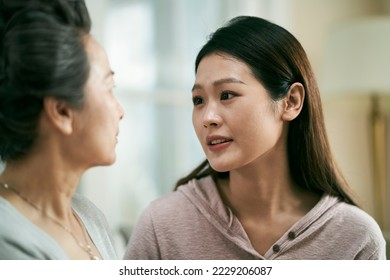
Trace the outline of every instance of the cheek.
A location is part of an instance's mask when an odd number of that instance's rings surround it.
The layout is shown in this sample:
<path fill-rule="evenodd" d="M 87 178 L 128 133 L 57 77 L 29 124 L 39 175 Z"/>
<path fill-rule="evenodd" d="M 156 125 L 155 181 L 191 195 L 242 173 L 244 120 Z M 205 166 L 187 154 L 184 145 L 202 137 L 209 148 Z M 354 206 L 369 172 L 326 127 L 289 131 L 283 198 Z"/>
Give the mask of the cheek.
<path fill-rule="evenodd" d="M 199 113 L 200 112 L 194 111 L 193 110 L 192 117 L 192 121 L 193 127 L 198 137 L 199 137 L 200 129 L 200 125 L 201 125 L 199 121 L 200 120 Z"/>
<path fill-rule="evenodd" d="M 250 109 L 242 111 L 247 113 L 240 115 L 236 115 L 236 119 L 235 124 L 236 124 L 236 128 L 243 137 L 246 142 L 261 141 L 266 141 L 268 137 L 272 137 L 279 129 L 279 123 L 277 122 L 274 114 L 265 108 L 260 107 L 256 110 Z"/>
<path fill-rule="evenodd" d="M 96 98 L 95 102 L 95 106 L 97 111 L 101 111 L 99 112 L 103 115 L 115 114 L 113 113 L 116 112 L 116 105 L 115 98 L 111 95 L 106 92 L 97 92 L 97 95 L 94 97 Z"/>
<path fill-rule="evenodd" d="M 192 120 L 193 127 L 199 142 L 203 148 L 204 150 L 205 148 L 205 139 L 204 130 L 203 121 L 199 112 L 195 113 L 193 113 Z"/>

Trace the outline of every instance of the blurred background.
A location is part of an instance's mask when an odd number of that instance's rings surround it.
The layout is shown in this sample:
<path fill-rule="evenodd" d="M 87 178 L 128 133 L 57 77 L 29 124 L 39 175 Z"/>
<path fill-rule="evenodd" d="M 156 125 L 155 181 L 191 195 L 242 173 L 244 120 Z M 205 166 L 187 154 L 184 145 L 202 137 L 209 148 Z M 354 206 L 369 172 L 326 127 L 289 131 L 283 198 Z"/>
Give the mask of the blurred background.
<path fill-rule="evenodd" d="M 141 212 L 153 199 L 171 192 L 177 179 L 189 172 L 205 158 L 193 130 L 191 119 L 192 108 L 191 90 L 194 80 L 194 61 L 197 53 L 206 41 L 208 35 L 236 15 L 252 15 L 262 17 L 282 26 L 296 36 L 306 50 L 319 82 L 324 106 L 326 125 L 334 154 L 349 183 L 360 197 L 364 209 L 377 219 L 386 235 L 390 228 L 390 185 L 389 181 L 390 137 L 390 30 L 389 26 L 390 0 L 157 0 L 86 0 L 93 22 L 93 33 L 107 51 L 116 79 L 116 93 L 125 110 L 125 117 L 122 121 L 117 152 L 117 161 L 113 166 L 95 168 L 87 172 L 81 182 L 80 191 L 90 198 L 104 212 L 115 234 L 119 254 L 123 253 L 128 237 Z M 365 37 L 358 32 L 375 21 L 367 33 L 375 38 Z M 358 62 L 363 58 L 371 55 L 377 56 L 368 61 Z M 369 71 L 362 74 L 356 71 Z"/>

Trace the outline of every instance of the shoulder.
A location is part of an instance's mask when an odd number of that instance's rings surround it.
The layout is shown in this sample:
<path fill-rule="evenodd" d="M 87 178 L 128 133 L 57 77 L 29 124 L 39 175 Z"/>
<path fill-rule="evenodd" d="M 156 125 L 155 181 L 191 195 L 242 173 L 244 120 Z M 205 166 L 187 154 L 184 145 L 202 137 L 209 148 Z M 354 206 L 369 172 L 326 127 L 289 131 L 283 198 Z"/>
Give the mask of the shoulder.
<path fill-rule="evenodd" d="M 109 227 L 105 216 L 101 210 L 91 201 L 85 196 L 79 194 L 75 194 L 72 199 L 72 206 L 74 210 L 89 230 L 102 231 L 108 231 Z"/>
<path fill-rule="evenodd" d="M 202 192 L 202 188 L 208 188 L 203 180 L 193 180 L 179 187 L 177 191 L 163 196 L 151 202 L 147 208 L 142 213 L 132 233 L 125 257 L 127 259 L 168 259 L 183 258 L 182 252 L 190 248 L 188 242 L 189 238 L 196 235 L 200 231 L 208 231 L 210 226 L 205 217 L 210 214 L 201 208 L 205 205 L 210 208 L 208 200 Z"/>
<path fill-rule="evenodd" d="M 22 233 L 21 229 L 24 229 L 25 225 L 25 220 L 21 214 L 6 200 L 0 197 L 0 242 L 2 242 L 8 238 L 18 239 Z"/>
<path fill-rule="evenodd" d="M 124 257 L 126 259 L 161 259 L 160 245 L 166 242 L 159 240 L 161 239 L 165 240 L 165 235 L 171 239 L 176 239 L 173 235 L 178 227 L 178 225 L 183 218 L 183 212 L 188 212 L 185 210 L 189 208 L 188 202 L 181 192 L 177 191 L 152 201 L 141 214 L 131 234 L 129 242 Z"/>
<path fill-rule="evenodd" d="M 343 202 L 338 202 L 334 207 L 334 213 L 333 218 L 336 223 L 345 225 L 346 226 L 352 226 L 356 230 L 360 230 L 369 234 L 374 235 L 378 235 L 378 234 L 382 235 L 379 226 L 372 216 L 371 216 L 366 212 L 360 208 L 356 206 Z"/>
<path fill-rule="evenodd" d="M 51 237 L 37 227 L 28 220 L 7 201 L 0 197 L 0 259 L 8 260 L 25 259 L 67 259 L 66 255 L 62 251 Z"/>
<path fill-rule="evenodd" d="M 72 206 L 75 211 L 79 214 L 93 220 L 100 219 L 104 217 L 104 215 L 100 209 L 91 201 L 86 197 L 80 194 L 74 194 L 73 198 L 72 199 Z"/>
<path fill-rule="evenodd" d="M 336 235 L 340 237 L 351 246 L 359 249 L 359 253 L 355 257 L 367 259 L 374 258 L 384 258 L 386 244 L 381 230 L 376 221 L 366 212 L 358 207 L 342 202 L 337 202 L 331 210 L 333 212 L 331 216 L 330 223 Z"/>
<path fill-rule="evenodd" d="M 326 223 L 335 227 L 340 225 L 342 230 L 342 228 L 367 231 L 380 232 L 380 228 L 374 219 L 366 212 L 360 208 L 342 201 L 338 198 L 332 195 L 324 194 L 321 199 L 313 209 L 312 212 L 316 219 L 322 223 Z"/>
<path fill-rule="evenodd" d="M 213 187 L 206 184 L 204 179 L 198 180 L 194 179 L 186 184 L 181 186 L 174 192 L 165 195 L 151 202 L 142 213 L 138 220 L 137 227 L 149 228 L 167 230 L 176 226 L 181 226 L 184 224 L 191 223 L 191 219 L 201 216 L 203 211 L 204 207 L 212 208 L 209 197 L 207 197 L 206 193 L 216 191 Z"/>
<path fill-rule="evenodd" d="M 214 223 L 217 216 L 226 212 L 219 197 L 216 195 L 217 191 L 214 185 L 210 182 L 211 178 L 203 178 L 199 180 L 193 180 L 184 185 L 180 186 L 177 191 L 161 197 L 151 202 L 147 208 L 143 211 L 136 224 L 135 231 L 150 232 L 154 232 L 159 236 L 170 236 L 181 235 L 185 232 L 193 232 L 194 228 L 194 224 L 203 225 Z"/>
<path fill-rule="evenodd" d="M 184 215 L 189 211 L 193 211 L 193 206 L 187 197 L 179 190 L 172 193 L 163 196 L 158 198 L 153 201 L 146 207 L 141 216 L 142 218 L 139 220 L 153 220 L 164 225 L 164 221 L 170 220 L 174 217 L 178 218 Z"/>
<path fill-rule="evenodd" d="M 72 206 L 74 210 L 81 219 L 87 228 L 96 230 L 101 231 L 108 230 L 108 224 L 105 216 L 101 210 L 91 201 L 85 196 L 79 194 L 75 194 L 72 199 Z"/>
<path fill-rule="evenodd" d="M 206 205 L 210 205 L 219 197 L 215 185 L 210 177 L 206 177 L 199 179 L 194 179 L 185 184 L 180 186 L 175 192 L 165 195 L 151 202 L 145 211 L 154 216 L 165 217 L 172 217 L 173 214 L 178 217 L 187 215 L 191 213 L 196 209 L 198 209 L 202 206 Z"/>
<path fill-rule="evenodd" d="M 73 208 L 84 224 L 89 234 L 102 255 L 103 259 L 115 259 L 117 258 L 115 250 L 113 246 L 113 241 L 110 228 L 105 216 L 101 210 L 92 203 L 89 199 L 84 196 L 79 194 L 75 194 L 72 200 L 72 204 Z"/>

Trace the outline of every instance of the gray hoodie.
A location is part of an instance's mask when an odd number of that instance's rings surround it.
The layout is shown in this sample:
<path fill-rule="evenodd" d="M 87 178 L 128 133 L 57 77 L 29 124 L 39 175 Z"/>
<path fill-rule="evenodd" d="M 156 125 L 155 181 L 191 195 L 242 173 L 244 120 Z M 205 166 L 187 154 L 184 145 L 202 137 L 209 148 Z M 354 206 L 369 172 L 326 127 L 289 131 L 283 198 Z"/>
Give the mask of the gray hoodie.
<path fill-rule="evenodd" d="M 211 177 L 206 177 L 199 180 L 193 180 L 182 186 L 177 191 L 156 200 L 143 212 L 131 236 L 124 259 L 178 259 L 183 260 L 232 259 L 296 259 L 300 260 L 317 259 L 385 259 L 385 241 L 379 227 L 372 217 L 357 207 L 341 202 L 335 196 L 323 195 L 319 202 L 302 218 L 274 243 L 264 255 L 260 255 L 253 247 L 239 220 L 233 215 L 232 211 L 223 204 L 215 184 Z"/>

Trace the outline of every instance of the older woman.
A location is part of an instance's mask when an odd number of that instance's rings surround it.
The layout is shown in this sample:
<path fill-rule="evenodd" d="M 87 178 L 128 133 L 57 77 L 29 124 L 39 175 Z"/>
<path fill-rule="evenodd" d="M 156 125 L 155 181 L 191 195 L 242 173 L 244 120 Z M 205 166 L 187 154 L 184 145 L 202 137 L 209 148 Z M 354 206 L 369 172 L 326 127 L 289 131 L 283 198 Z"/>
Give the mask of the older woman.
<path fill-rule="evenodd" d="M 115 259 L 116 255 L 106 221 L 101 212 L 88 200 L 75 192 L 82 174 L 91 167 L 114 164 L 119 122 L 125 113 L 112 92 L 114 87 L 113 72 L 103 49 L 89 33 L 90 20 L 84 1 L 54 0 L 6 1 L 2 1 L 0 26 L 2 35 L 0 66 L 0 158 L 7 164 L 0 178 L 0 259 Z"/>

